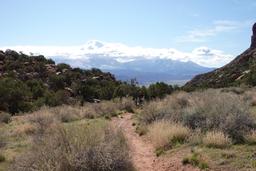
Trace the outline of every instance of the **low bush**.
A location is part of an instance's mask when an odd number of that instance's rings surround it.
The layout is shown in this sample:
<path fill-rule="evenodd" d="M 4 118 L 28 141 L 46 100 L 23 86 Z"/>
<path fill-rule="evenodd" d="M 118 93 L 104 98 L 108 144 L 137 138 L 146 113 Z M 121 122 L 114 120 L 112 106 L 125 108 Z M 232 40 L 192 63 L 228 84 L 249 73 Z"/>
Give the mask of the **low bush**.
<path fill-rule="evenodd" d="M 150 125 L 149 128 L 149 136 L 151 140 L 156 148 L 164 147 L 169 148 L 176 144 L 177 143 L 182 143 L 188 138 L 190 134 L 190 130 L 182 125 L 177 123 L 170 123 L 169 121 L 161 120 L 162 121 L 157 121 Z"/>
<path fill-rule="evenodd" d="M 36 133 L 38 129 L 39 128 L 35 127 L 37 126 L 31 123 L 25 123 L 20 125 L 14 130 L 13 134 L 16 136 L 21 136 L 25 134 L 26 135 L 32 135 Z"/>
<path fill-rule="evenodd" d="M 0 132 L 0 148 L 3 148 L 6 144 L 6 140 L 4 136 L 4 134 L 1 130 Z"/>
<path fill-rule="evenodd" d="M 203 144 L 207 146 L 207 147 L 224 148 L 229 146 L 230 144 L 231 146 L 231 140 L 223 133 L 219 131 L 210 131 L 212 132 L 207 132 L 205 136 L 202 140 Z"/>
<path fill-rule="evenodd" d="M 35 112 L 28 115 L 27 117 L 28 121 L 36 127 L 35 133 L 39 136 L 38 138 L 42 136 L 53 124 L 57 123 L 56 116 L 55 118 L 51 110 L 47 108 L 43 108 L 40 110 Z"/>
<path fill-rule="evenodd" d="M 0 154 L 0 163 L 5 161 L 6 159 L 4 155 Z"/>
<path fill-rule="evenodd" d="M 116 102 L 119 103 L 119 109 L 130 113 L 134 113 L 134 109 L 136 108 L 134 101 L 133 102 L 132 98 L 123 98 L 118 101 Z"/>
<path fill-rule="evenodd" d="M 57 118 L 59 120 L 62 122 L 71 122 L 76 120 L 81 119 L 81 109 L 77 108 L 79 107 L 67 106 L 59 106 L 61 107 L 57 107 L 53 109 L 53 112 L 54 114 Z"/>
<path fill-rule="evenodd" d="M 144 124 L 141 124 L 137 125 L 135 132 L 138 134 L 140 135 L 138 136 L 142 136 L 145 135 L 148 131 L 148 129 L 146 125 Z"/>
<path fill-rule="evenodd" d="M 11 119 L 11 115 L 7 113 L 3 112 L 0 111 L 0 123 L 9 123 L 10 119 Z"/>
<path fill-rule="evenodd" d="M 129 158 L 127 145 L 124 137 L 120 131 L 115 131 L 106 125 L 101 126 L 97 125 L 90 125 L 84 124 L 82 125 L 71 126 L 67 128 L 61 127 L 55 127 L 51 135 L 45 135 L 41 141 L 35 143 L 30 151 L 16 158 L 11 167 L 10 170 L 23 171 L 42 170 L 73 171 L 89 171 L 93 170 L 98 171 L 117 171 L 121 170 L 126 171 L 130 171 L 134 169 Z"/>
<path fill-rule="evenodd" d="M 202 144 L 202 141 L 203 135 L 201 131 L 202 130 L 197 129 L 199 130 L 193 130 L 193 133 L 192 131 L 191 135 L 188 140 L 189 144 L 193 146 Z"/>
<path fill-rule="evenodd" d="M 189 106 L 190 96 L 188 93 L 183 92 L 179 92 L 165 98 L 166 99 L 152 101 L 147 104 L 144 105 L 143 108 L 142 112 L 140 113 L 139 118 L 140 122 L 142 122 L 146 124 L 149 124 L 155 121 L 165 119 L 171 120 L 174 122 L 178 122 L 182 121 L 182 117 L 183 111 L 187 107 Z"/>
<path fill-rule="evenodd" d="M 256 143 L 256 130 L 254 130 L 252 131 L 245 136 L 246 142 L 251 145 L 255 145 Z"/>
<path fill-rule="evenodd" d="M 202 158 L 202 156 L 198 155 L 200 154 L 194 153 L 189 157 L 187 157 L 182 160 L 182 164 L 184 165 L 191 164 L 193 166 L 200 168 L 202 170 L 204 170 L 210 167 L 208 165 Z"/>

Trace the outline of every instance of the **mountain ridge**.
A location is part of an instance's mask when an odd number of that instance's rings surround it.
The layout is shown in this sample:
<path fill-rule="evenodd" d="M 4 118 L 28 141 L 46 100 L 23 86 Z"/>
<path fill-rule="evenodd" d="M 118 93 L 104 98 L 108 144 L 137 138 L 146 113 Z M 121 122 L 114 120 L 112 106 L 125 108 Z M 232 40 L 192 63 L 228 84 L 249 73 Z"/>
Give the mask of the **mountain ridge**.
<path fill-rule="evenodd" d="M 142 57 L 135 60 L 124 62 L 120 62 L 113 58 L 107 58 L 103 56 L 99 55 L 93 55 L 84 59 L 78 59 L 74 60 L 70 59 L 64 59 L 60 57 L 51 57 L 58 63 L 65 62 L 71 64 L 76 67 L 87 68 L 98 68 L 106 72 L 110 72 L 114 74 L 117 78 L 123 81 L 126 81 L 131 79 L 136 78 L 140 84 L 145 85 L 160 81 L 167 82 L 165 83 L 171 82 L 174 80 L 178 80 L 178 82 L 182 80 L 190 80 L 194 76 L 198 74 L 207 72 L 212 70 L 215 68 L 209 68 L 201 66 L 191 61 L 184 62 L 176 60 L 168 59 L 155 58 L 151 59 L 142 58 Z"/>
<path fill-rule="evenodd" d="M 255 84 L 256 65 L 255 66 L 256 60 L 256 23 L 255 23 L 252 28 L 253 36 L 252 34 L 251 41 L 251 45 L 248 49 L 238 56 L 236 58 L 226 65 L 211 72 L 206 73 L 195 76 L 195 77 L 184 85 L 185 90 L 186 89 L 191 90 L 199 88 L 218 88 L 231 86 L 235 86 L 245 84 L 245 85 L 254 86 Z"/>

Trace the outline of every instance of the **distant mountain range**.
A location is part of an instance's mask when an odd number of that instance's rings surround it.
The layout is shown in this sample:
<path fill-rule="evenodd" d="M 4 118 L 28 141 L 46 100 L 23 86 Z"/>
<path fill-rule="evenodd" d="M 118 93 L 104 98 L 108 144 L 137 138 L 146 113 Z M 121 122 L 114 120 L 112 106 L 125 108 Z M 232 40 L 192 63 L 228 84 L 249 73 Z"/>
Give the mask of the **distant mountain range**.
<path fill-rule="evenodd" d="M 68 63 L 74 66 L 84 68 L 98 68 L 104 71 L 110 72 L 115 75 L 117 79 L 124 81 L 129 80 L 135 77 L 139 83 L 143 85 L 147 85 L 151 83 L 161 81 L 172 84 L 183 84 L 187 81 L 194 77 L 195 75 L 211 71 L 213 68 L 204 67 L 190 61 L 186 62 L 179 61 L 177 60 L 156 58 L 148 59 L 141 57 L 131 61 L 121 62 L 115 59 L 114 57 L 108 58 L 98 55 L 91 55 L 85 59 L 81 58 L 82 59 L 76 59 L 64 58 L 61 56 L 54 56 L 50 58 L 54 59 L 58 64 L 63 62 Z"/>
<path fill-rule="evenodd" d="M 73 53 L 62 54 L 48 57 L 52 58 L 57 63 L 67 63 L 75 67 L 86 68 L 98 68 L 104 71 L 110 72 L 116 76 L 116 78 L 125 81 L 135 78 L 140 84 L 145 85 L 155 82 L 160 81 L 173 84 L 183 84 L 187 81 L 194 77 L 195 75 L 211 71 L 213 68 L 204 67 L 188 60 L 180 61 L 182 60 L 176 60 L 170 57 L 167 58 L 157 54 L 153 56 L 154 52 L 150 53 L 150 49 L 148 49 L 148 52 L 144 52 L 139 56 L 134 56 L 131 52 L 126 52 L 130 50 L 125 47 L 121 47 L 124 45 L 120 45 L 110 46 L 98 41 L 89 41 L 84 47 L 79 49 L 80 51 L 76 57 Z M 170 56 L 172 53 L 174 57 L 180 54 L 174 50 L 170 50 L 166 52 Z M 130 56 L 124 56 L 130 54 Z M 116 49 L 113 47 L 117 47 Z"/>
<path fill-rule="evenodd" d="M 56 61 L 56 63 L 67 63 L 74 67 L 78 67 L 86 69 L 94 68 L 98 68 L 104 71 L 107 71 L 115 74 L 116 78 L 124 81 L 136 78 L 140 84 L 146 85 L 154 82 L 161 81 L 168 83 L 178 84 L 182 84 L 192 78 L 196 75 L 211 71 L 217 66 L 223 65 L 232 60 L 233 56 L 225 53 L 219 50 L 212 49 L 205 47 L 196 48 L 190 52 L 184 52 L 171 48 L 148 48 L 137 46 L 132 47 L 121 43 L 113 43 L 103 42 L 96 40 L 90 40 L 86 44 L 78 46 L 24 46 L 0 47 L 1 50 L 12 49 L 18 52 L 22 52 L 26 54 L 43 55 Z"/>

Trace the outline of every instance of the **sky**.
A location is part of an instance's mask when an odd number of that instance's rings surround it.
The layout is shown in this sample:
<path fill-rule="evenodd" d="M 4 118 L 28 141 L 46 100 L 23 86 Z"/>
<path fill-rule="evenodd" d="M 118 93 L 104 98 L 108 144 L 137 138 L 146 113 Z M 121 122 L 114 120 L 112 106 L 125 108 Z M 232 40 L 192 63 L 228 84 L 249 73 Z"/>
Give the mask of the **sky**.
<path fill-rule="evenodd" d="M 0 0 L 1 7 L 0 14 L 0 48 L 14 48 L 19 46 L 22 51 L 33 50 L 33 47 L 59 47 L 71 47 L 84 45 L 92 40 L 97 40 L 111 43 L 122 44 L 128 47 L 140 47 L 146 49 L 150 48 L 157 49 L 174 49 L 184 53 L 193 53 L 196 49 L 204 47 L 220 52 L 224 54 L 223 58 L 227 57 L 224 61 L 230 60 L 230 54 L 234 57 L 239 54 L 250 46 L 251 27 L 256 20 L 256 0 L 141 0 Z M 225 62 L 221 61 L 210 66 L 222 66 Z M 47 48 L 44 48 L 45 52 L 41 50 L 40 53 L 47 54 Z"/>

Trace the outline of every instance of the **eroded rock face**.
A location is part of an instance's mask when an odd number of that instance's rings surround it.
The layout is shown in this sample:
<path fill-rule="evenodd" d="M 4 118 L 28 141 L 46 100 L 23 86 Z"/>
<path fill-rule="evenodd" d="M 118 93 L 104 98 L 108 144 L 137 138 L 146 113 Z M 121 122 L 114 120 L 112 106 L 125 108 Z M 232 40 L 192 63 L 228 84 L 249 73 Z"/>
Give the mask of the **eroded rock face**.
<path fill-rule="evenodd" d="M 253 35 L 256 35 L 256 22 L 253 26 Z"/>
<path fill-rule="evenodd" d="M 251 40 L 251 48 L 256 48 L 256 23 L 254 24 L 252 29 L 253 33 Z"/>

